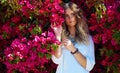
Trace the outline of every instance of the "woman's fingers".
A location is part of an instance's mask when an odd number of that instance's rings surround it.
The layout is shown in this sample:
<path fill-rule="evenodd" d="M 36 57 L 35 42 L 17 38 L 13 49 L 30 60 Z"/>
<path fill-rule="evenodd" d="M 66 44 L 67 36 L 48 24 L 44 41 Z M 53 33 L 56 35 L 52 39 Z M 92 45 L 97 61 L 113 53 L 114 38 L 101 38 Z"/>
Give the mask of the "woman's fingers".
<path fill-rule="evenodd" d="M 52 24 L 51 27 L 54 31 L 55 33 L 60 34 L 62 31 L 62 26 L 58 26 L 54 27 Z"/>
<path fill-rule="evenodd" d="M 69 43 L 72 42 L 68 39 L 63 39 L 62 43 L 66 46 L 71 44 Z"/>
<path fill-rule="evenodd" d="M 62 42 L 63 45 L 66 46 L 67 46 L 67 41 Z"/>

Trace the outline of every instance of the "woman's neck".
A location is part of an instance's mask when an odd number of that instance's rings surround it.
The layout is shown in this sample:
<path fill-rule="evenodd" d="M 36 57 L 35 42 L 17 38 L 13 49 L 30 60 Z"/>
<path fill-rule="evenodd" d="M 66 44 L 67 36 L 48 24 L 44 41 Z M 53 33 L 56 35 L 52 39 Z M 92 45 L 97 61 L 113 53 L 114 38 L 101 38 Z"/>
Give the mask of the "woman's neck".
<path fill-rule="evenodd" d="M 74 39 L 75 35 L 75 30 L 76 32 L 75 27 L 69 27 L 70 37 L 73 37 Z"/>

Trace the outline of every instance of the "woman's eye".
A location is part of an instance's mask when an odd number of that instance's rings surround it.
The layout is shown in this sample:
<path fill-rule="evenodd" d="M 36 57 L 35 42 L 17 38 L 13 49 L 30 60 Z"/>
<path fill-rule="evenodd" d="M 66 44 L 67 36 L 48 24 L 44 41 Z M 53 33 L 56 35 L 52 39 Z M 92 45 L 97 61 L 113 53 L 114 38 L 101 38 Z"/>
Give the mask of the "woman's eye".
<path fill-rule="evenodd" d="M 70 15 L 65 15 L 66 18 L 70 17 L 68 16 Z"/>
<path fill-rule="evenodd" d="M 65 18 L 67 18 L 75 17 L 75 15 L 76 14 L 72 13 L 69 15 L 68 16 L 66 13 Z"/>
<path fill-rule="evenodd" d="M 71 16 L 75 16 L 74 12 L 73 14 L 72 12 Z"/>

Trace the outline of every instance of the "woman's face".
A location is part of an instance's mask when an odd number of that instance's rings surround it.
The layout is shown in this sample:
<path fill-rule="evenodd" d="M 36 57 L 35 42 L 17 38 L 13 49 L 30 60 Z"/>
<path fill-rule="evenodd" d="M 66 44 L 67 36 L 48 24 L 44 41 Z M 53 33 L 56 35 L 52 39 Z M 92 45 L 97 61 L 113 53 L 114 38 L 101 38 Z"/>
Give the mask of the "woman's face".
<path fill-rule="evenodd" d="M 76 22 L 76 17 L 74 12 L 69 8 L 68 7 L 65 11 L 65 18 L 66 24 L 70 27 L 74 27 L 75 26 L 77 21 Z"/>

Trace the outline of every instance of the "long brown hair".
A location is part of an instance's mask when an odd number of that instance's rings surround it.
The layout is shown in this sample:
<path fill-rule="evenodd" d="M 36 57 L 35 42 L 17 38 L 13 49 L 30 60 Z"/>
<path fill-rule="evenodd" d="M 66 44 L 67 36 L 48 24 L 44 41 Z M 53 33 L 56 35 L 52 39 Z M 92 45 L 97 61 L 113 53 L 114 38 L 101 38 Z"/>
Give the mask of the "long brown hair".
<path fill-rule="evenodd" d="M 75 3 L 69 2 L 70 3 L 66 3 L 64 6 L 65 11 L 67 8 L 70 8 L 75 14 L 77 21 L 76 26 L 75 24 L 76 31 L 75 40 L 80 43 L 82 42 L 87 43 L 88 43 L 88 38 L 89 34 L 88 27 L 85 17 L 83 16 L 83 12 L 81 8 L 76 5 Z M 70 34 L 70 33 L 66 24 L 65 22 L 63 25 L 63 27 L 62 38 L 64 36 L 68 37 Z"/>

